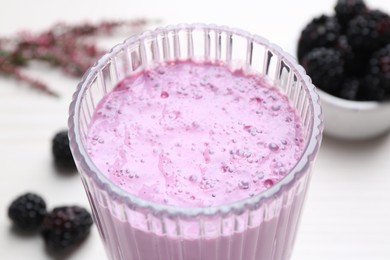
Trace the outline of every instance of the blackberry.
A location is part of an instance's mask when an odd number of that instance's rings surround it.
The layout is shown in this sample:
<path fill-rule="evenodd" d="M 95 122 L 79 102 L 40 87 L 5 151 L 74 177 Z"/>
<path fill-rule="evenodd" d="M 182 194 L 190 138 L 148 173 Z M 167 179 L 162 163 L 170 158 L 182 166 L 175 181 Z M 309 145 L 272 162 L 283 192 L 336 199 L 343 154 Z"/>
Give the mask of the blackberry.
<path fill-rule="evenodd" d="M 380 101 L 386 99 L 390 99 L 390 43 L 388 45 L 374 53 L 369 62 L 368 69 L 366 77 L 366 82 L 364 90 L 365 94 L 368 99 L 376 100 Z"/>
<path fill-rule="evenodd" d="M 334 49 L 328 48 L 316 48 L 311 51 L 306 55 L 304 57 L 302 61 L 302 65 L 306 70 L 307 73 L 311 78 L 314 85 L 328 93 L 333 94 L 337 93 L 339 89 L 340 84 L 342 83 L 344 70 L 344 63 L 341 57 L 340 52 Z"/>
<path fill-rule="evenodd" d="M 338 94 L 339 97 L 344 99 L 356 101 L 360 99 L 360 97 L 359 95 L 362 82 L 362 79 L 358 78 L 346 78 L 341 85 L 339 95 Z"/>
<path fill-rule="evenodd" d="M 42 197 L 36 194 L 32 193 L 27 193 L 20 196 L 13 201 L 10 206 L 8 210 L 8 215 L 16 227 L 24 231 L 29 231 L 38 229 L 42 222 L 46 214 L 46 204 Z"/>
<path fill-rule="evenodd" d="M 335 47 L 341 54 L 344 61 L 344 69 L 345 73 L 349 76 L 357 77 L 360 76 L 365 73 L 368 62 L 370 56 L 363 52 L 355 52 L 349 44 L 347 37 L 343 35 L 341 35 L 338 40 L 337 44 Z"/>
<path fill-rule="evenodd" d="M 370 10 L 365 13 L 354 18 L 349 22 L 348 28 L 346 33 L 349 43 L 354 50 L 358 52 L 364 52 L 369 54 L 385 45 L 390 42 L 390 16 L 383 12 L 379 10 Z"/>
<path fill-rule="evenodd" d="M 341 26 L 342 31 L 345 32 L 349 21 L 358 15 L 365 13 L 368 9 L 366 5 L 363 0 L 338 0 L 337 3 L 334 8 L 337 20 Z"/>
<path fill-rule="evenodd" d="M 389 93 L 388 93 L 380 86 L 378 78 L 370 74 L 369 74 L 365 76 L 365 83 L 362 87 L 362 91 L 361 89 L 363 100 L 370 101 L 383 101 L 387 99 L 389 99 Z"/>
<path fill-rule="evenodd" d="M 91 215 L 86 209 L 76 206 L 65 206 L 55 208 L 49 213 L 46 216 L 43 221 L 41 233 L 48 249 L 55 250 L 63 250 L 74 246 L 78 244 L 88 236 L 93 222 Z"/>
<path fill-rule="evenodd" d="M 337 42 L 338 38 L 340 35 L 340 26 L 337 21 L 335 17 L 331 16 L 322 15 L 317 17 L 310 21 L 302 31 L 298 43 L 298 47 L 297 52 L 298 60 L 301 62 L 306 53 L 310 51 L 315 48 L 322 47 L 333 47 Z"/>
<path fill-rule="evenodd" d="M 68 132 L 67 130 L 63 130 L 63 131 L 58 132 L 54 137 L 52 141 L 52 151 L 54 158 L 55 163 L 59 166 L 64 167 L 75 167 L 75 163 L 69 146 Z"/>

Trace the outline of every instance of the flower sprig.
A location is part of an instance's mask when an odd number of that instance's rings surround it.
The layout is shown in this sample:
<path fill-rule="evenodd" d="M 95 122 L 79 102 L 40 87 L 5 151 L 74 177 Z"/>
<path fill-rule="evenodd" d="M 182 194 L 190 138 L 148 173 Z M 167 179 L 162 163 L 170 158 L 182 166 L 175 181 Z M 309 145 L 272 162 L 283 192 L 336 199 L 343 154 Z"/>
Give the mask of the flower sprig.
<path fill-rule="evenodd" d="M 11 38 L 0 37 L 0 76 L 7 76 L 26 83 L 32 87 L 51 96 L 59 96 L 49 86 L 42 81 L 32 77 L 22 70 L 22 69 L 28 65 L 29 61 L 36 60 L 44 62 L 54 67 L 58 67 L 68 75 L 79 77 L 106 51 L 101 50 L 91 38 L 95 36 L 104 35 L 110 35 L 122 28 L 128 33 L 133 33 L 145 27 L 150 21 L 143 19 L 136 20 L 122 21 L 105 21 L 95 24 L 89 23 L 85 23 L 78 25 L 68 25 L 64 23 L 59 23 L 48 29 L 42 32 L 34 34 L 29 32 L 22 32 Z"/>

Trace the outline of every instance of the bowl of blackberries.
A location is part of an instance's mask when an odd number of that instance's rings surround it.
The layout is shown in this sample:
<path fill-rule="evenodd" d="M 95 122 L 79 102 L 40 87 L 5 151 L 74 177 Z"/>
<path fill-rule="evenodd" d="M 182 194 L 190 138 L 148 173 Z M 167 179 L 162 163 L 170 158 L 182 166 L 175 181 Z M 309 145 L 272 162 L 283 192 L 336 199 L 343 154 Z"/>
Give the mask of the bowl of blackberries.
<path fill-rule="evenodd" d="M 299 63 L 303 66 L 317 88 L 320 95 L 324 113 L 325 134 L 333 137 L 352 140 L 367 139 L 386 134 L 390 131 L 390 15 L 383 10 L 371 8 L 362 0 L 338 0 L 335 5 L 333 13 L 319 15 L 308 22 L 301 32 L 298 42 L 297 55 Z"/>

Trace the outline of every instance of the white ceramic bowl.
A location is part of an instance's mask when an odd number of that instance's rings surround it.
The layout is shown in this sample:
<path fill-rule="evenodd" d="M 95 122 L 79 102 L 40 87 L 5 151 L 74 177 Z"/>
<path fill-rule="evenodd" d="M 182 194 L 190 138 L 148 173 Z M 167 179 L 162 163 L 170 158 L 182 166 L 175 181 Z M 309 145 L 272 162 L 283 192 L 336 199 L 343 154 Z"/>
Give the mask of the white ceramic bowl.
<path fill-rule="evenodd" d="M 360 101 L 351 101 L 339 98 L 318 89 L 317 90 L 321 99 L 324 116 L 324 131 L 325 135 L 331 136 L 336 138 L 352 140 L 358 140 L 369 139 L 386 133 L 390 131 L 390 102 Z"/>

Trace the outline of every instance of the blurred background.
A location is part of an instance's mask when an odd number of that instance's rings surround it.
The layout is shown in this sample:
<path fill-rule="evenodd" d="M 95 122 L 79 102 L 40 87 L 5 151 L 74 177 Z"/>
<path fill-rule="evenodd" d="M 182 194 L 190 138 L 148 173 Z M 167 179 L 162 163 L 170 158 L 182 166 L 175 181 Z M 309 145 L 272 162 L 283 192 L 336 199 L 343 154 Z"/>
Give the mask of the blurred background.
<path fill-rule="evenodd" d="M 54 255 L 45 251 L 43 242 L 37 235 L 25 236 L 14 230 L 7 216 L 7 208 L 15 197 L 27 191 L 37 192 L 45 198 L 49 209 L 63 204 L 89 206 L 77 172 L 62 172 L 54 166 L 51 151 L 51 140 L 55 133 L 67 127 L 67 115 L 71 96 L 77 85 L 79 77 L 69 76 L 59 69 L 40 62 L 32 62 L 23 70 L 48 84 L 60 97 L 52 97 L 31 88 L 26 84 L 0 74 L 0 233 L 0 259 L 105 259 L 105 253 L 95 226 L 90 236 L 78 249 L 63 255 Z M 325 137 L 316 164 L 292 260 L 390 260 L 390 135 L 367 141 L 347 142 Z M 302 28 L 314 17 L 323 14 L 332 14 L 336 0 L 311 1 L 307 0 L 210 1 L 202 0 L 191 1 L 157 0 L 130 1 L 122 0 L 105 1 L 101 0 L 63 1 L 36 0 L 32 1 L 13 0 L 9 1 L 1 0 L 0 39 L 12 38 L 20 31 L 36 33 L 49 29 L 58 22 L 74 25 L 90 22 L 143 19 L 147 22 L 144 29 L 171 24 L 198 22 L 219 24 L 240 28 L 267 38 L 295 56 L 298 37 Z M 108 50 L 113 44 L 120 42 L 135 31 L 122 30 L 113 35 L 93 37 L 101 48 Z M 382 0 L 365 0 L 368 6 L 390 12 L 390 2 Z"/>

